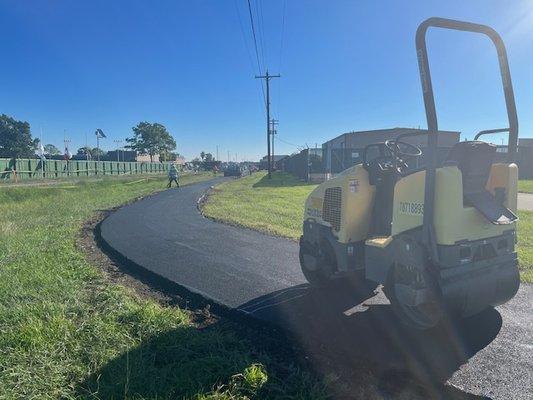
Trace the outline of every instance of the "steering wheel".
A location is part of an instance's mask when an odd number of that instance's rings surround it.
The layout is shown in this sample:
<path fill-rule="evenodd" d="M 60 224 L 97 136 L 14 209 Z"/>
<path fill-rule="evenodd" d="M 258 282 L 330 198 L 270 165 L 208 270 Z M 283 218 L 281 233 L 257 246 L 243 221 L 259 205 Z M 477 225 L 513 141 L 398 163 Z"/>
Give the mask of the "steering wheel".
<path fill-rule="evenodd" d="M 417 146 L 401 141 L 390 140 L 385 141 L 385 145 L 391 152 L 396 158 L 407 157 L 420 157 L 422 154 L 422 150 Z"/>
<path fill-rule="evenodd" d="M 391 152 L 392 156 L 394 169 L 398 170 L 400 173 L 408 168 L 407 163 L 403 159 L 403 157 L 417 158 L 422 155 L 422 151 L 419 147 L 402 141 L 394 140 L 386 140 L 385 143 L 385 147 Z"/>
<path fill-rule="evenodd" d="M 388 170 L 393 167 L 394 164 L 391 156 L 378 156 L 374 158 L 373 158 L 369 165 L 374 165 L 380 169 L 378 170 L 384 171 Z"/>

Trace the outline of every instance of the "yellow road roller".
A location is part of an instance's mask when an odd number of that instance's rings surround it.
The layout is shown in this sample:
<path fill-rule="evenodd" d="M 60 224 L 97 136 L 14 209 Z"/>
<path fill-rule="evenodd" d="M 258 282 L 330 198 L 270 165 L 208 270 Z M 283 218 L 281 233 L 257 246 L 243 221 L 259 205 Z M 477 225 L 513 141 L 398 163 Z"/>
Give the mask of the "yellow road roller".
<path fill-rule="evenodd" d="M 498 33 L 488 26 L 440 18 L 430 18 L 419 26 L 416 35 L 416 48 L 428 127 L 427 131 L 404 134 L 384 142 L 371 144 L 364 149 L 361 162 L 318 186 L 306 200 L 302 235 L 300 239 L 300 262 L 303 273 L 312 285 L 328 287 L 349 277 L 382 284 L 393 310 L 402 322 L 419 329 L 429 329 L 439 324 L 445 316 L 467 317 L 507 301 L 515 295 L 519 286 L 518 260 L 515 249 L 518 169 L 515 161 L 517 152 L 518 124 L 512 84 L 505 47 Z M 426 34 L 429 28 L 437 28 L 472 32 L 487 35 L 496 47 L 503 86 L 509 127 L 480 131 L 473 141 L 456 142 L 443 162 L 437 158 L 438 126 L 426 45 Z M 507 155 L 497 161 L 497 147 L 480 139 L 483 134 L 508 133 Z M 410 143 L 407 136 L 428 135 L 423 154 L 420 148 Z M 424 166 L 416 169 L 416 160 L 423 155 Z"/>

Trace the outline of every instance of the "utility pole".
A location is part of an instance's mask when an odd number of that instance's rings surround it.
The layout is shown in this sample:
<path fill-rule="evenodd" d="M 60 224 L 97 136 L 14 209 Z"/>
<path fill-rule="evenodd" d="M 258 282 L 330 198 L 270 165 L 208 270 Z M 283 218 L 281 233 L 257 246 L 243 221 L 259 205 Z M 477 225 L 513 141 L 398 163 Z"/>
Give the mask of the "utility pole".
<path fill-rule="evenodd" d="M 216 149 L 216 161 L 219 161 L 219 147 L 217 144 Z"/>
<path fill-rule="evenodd" d="M 279 122 L 279 121 L 275 119 L 271 119 L 271 131 L 272 149 L 271 153 L 272 157 L 272 168 L 275 169 L 275 152 L 274 148 L 275 136 L 277 133 L 277 131 L 275 127 Z"/>
<path fill-rule="evenodd" d="M 40 128 L 40 154 L 42 169 L 41 167 L 42 173 L 42 177 L 44 180 L 45 176 L 45 168 L 46 164 L 45 160 L 46 160 L 44 149 L 43 136 L 43 130 L 41 126 Z"/>
<path fill-rule="evenodd" d="M 270 120 L 270 90 L 269 92 L 270 79 L 275 78 L 279 78 L 281 75 L 269 75 L 268 70 L 264 76 L 255 76 L 256 79 L 265 79 L 266 85 L 266 104 L 267 118 L 266 123 L 267 131 L 267 150 L 268 172 L 268 179 L 271 179 L 271 172 L 272 168 L 271 161 L 270 125 L 271 121 Z"/>
<path fill-rule="evenodd" d="M 64 130 L 64 142 L 65 150 L 64 159 L 66 160 L 66 164 L 67 176 L 70 176 L 70 172 L 69 161 L 71 156 L 69 148 L 69 143 L 72 141 L 69 139 L 67 139 L 66 134 L 66 130 Z"/>
<path fill-rule="evenodd" d="M 85 133 L 85 147 L 86 157 L 86 161 L 89 161 L 89 156 L 90 156 L 88 144 L 88 136 L 86 131 Z"/>
<path fill-rule="evenodd" d="M 100 161 L 100 156 L 99 139 L 102 138 L 106 138 L 106 136 L 102 130 L 98 128 L 99 129 L 96 129 L 95 133 L 97 141 L 97 161 Z"/>
<path fill-rule="evenodd" d="M 114 142 L 116 143 L 117 149 L 117 161 L 120 162 L 120 151 L 119 144 L 120 144 L 124 141 L 117 139 L 115 139 Z"/>
<path fill-rule="evenodd" d="M 67 159 L 68 160 L 70 155 L 69 144 L 70 142 L 71 144 L 71 140 L 66 138 L 66 136 L 65 135 L 64 142 L 65 151 L 64 155 L 65 159 Z"/>
<path fill-rule="evenodd" d="M 228 149 L 227 154 L 227 161 L 229 164 L 230 160 L 230 152 Z"/>

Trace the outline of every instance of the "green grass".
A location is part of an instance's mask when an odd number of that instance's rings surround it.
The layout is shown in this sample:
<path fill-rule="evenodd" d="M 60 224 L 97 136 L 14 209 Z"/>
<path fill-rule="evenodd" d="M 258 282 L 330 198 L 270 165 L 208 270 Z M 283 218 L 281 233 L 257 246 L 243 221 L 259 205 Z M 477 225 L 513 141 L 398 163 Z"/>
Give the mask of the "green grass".
<path fill-rule="evenodd" d="M 304 205 L 306 198 L 316 185 L 303 183 L 291 175 L 280 173 L 274 173 L 270 181 L 266 179 L 265 173 L 260 172 L 250 176 L 224 183 L 216 187 L 204 206 L 202 211 L 209 217 L 228 223 L 244 226 L 272 234 L 297 240 L 301 234 Z"/>
<path fill-rule="evenodd" d="M 533 180 L 519 180 L 518 183 L 518 188 L 519 192 L 528 193 L 533 193 Z"/>
<path fill-rule="evenodd" d="M 217 186 L 202 210 L 207 216 L 227 223 L 240 225 L 265 232 L 290 238 L 296 240 L 301 234 L 304 204 L 306 198 L 316 185 L 302 183 L 291 175 L 280 173 L 274 173 L 271 182 L 267 180 L 264 173 L 257 173 L 255 175 L 232 181 Z M 520 263 L 521 281 L 533 283 L 533 212 L 519 211 L 520 220 L 518 224 L 518 252 Z M 523 182 L 533 182 L 533 181 L 519 181 Z"/>
<path fill-rule="evenodd" d="M 523 282 L 533 283 L 533 211 L 519 211 L 518 213 L 519 217 L 517 239 L 518 237 L 518 243 L 517 247 L 520 266 L 521 278 Z"/>
<path fill-rule="evenodd" d="M 76 245 L 76 238 L 83 223 L 98 211 L 116 206 L 135 198 L 162 189 L 167 181 L 163 176 L 140 181 L 138 175 L 127 179 L 105 179 L 99 182 L 83 181 L 52 187 L 0 187 L 0 399 L 72 399 L 76 398 L 105 399 L 160 399 L 175 398 L 210 399 L 278 398 L 284 396 L 298 398 L 325 398 L 324 387 L 309 374 L 289 365 L 284 366 L 283 380 L 276 375 L 275 364 L 268 354 L 258 353 L 245 337 L 230 323 L 223 321 L 200 330 L 193 324 L 190 312 L 139 297 L 130 289 L 112 284 L 98 268 L 90 264 Z M 182 177 L 181 184 L 209 178 L 209 174 Z"/>

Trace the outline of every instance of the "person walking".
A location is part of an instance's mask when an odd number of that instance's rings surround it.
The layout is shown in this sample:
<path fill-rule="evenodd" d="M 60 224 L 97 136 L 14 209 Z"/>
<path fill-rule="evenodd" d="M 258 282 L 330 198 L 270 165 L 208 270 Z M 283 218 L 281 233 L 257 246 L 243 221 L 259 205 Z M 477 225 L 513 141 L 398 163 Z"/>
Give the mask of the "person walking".
<path fill-rule="evenodd" d="M 172 182 L 175 182 L 177 187 L 180 187 L 178 180 L 178 172 L 176 167 L 175 164 L 171 164 L 171 166 L 168 173 L 169 182 L 168 183 L 167 188 L 171 188 Z"/>

